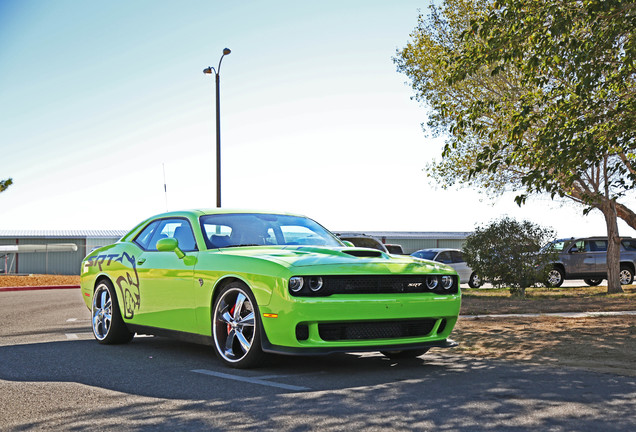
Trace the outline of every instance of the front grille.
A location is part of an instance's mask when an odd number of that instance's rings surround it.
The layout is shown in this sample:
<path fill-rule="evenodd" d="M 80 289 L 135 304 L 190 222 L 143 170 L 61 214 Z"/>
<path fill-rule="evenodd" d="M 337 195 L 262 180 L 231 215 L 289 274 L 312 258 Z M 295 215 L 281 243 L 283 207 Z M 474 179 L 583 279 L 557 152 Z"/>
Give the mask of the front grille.
<path fill-rule="evenodd" d="M 332 276 L 321 276 L 323 283 L 322 288 L 317 291 L 312 291 L 309 287 L 309 282 L 305 283 L 303 288 L 298 292 L 289 291 L 292 296 L 327 296 L 335 294 L 388 294 L 411 293 L 420 293 L 429 292 L 439 294 L 458 294 L 458 280 L 456 276 L 452 276 L 453 281 L 452 286 L 448 289 L 443 288 L 439 279 L 441 275 L 336 275 Z M 427 278 L 438 278 L 438 285 L 433 289 L 429 289 L 427 285 Z M 319 276 L 304 276 L 306 281 Z"/>
<path fill-rule="evenodd" d="M 427 335 L 431 332 L 435 325 L 436 319 L 419 319 L 417 320 L 393 321 L 341 322 L 343 323 L 324 323 L 318 325 L 319 335 L 325 341 L 358 340 L 389 339 L 415 337 L 422 337 Z"/>

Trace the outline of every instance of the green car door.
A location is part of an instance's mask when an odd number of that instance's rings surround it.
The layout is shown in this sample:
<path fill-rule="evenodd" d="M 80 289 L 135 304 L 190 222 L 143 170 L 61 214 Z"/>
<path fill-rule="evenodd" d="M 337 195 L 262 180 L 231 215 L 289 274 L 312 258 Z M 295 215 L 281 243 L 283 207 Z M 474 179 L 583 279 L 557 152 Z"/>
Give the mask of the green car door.
<path fill-rule="evenodd" d="M 154 221 L 141 231 L 133 242 L 143 250 L 136 259 L 136 265 L 139 282 L 139 309 L 132 321 L 136 324 L 186 332 L 196 332 L 195 295 L 194 270 L 198 256 L 198 250 L 189 221 L 182 218 L 167 218 Z M 175 239 L 172 243 L 178 245 L 178 250 L 162 250 L 162 244 L 172 244 L 162 239 Z"/>

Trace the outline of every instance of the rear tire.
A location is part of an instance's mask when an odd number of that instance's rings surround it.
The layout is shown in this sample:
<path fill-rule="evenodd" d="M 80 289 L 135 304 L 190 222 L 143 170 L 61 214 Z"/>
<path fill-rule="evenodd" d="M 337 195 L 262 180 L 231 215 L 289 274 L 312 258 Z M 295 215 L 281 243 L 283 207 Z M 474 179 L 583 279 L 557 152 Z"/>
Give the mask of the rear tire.
<path fill-rule="evenodd" d="M 128 330 L 121 316 L 119 306 L 113 285 L 107 280 L 101 280 L 94 291 L 91 311 L 92 313 L 92 328 L 94 336 L 99 343 L 104 344 L 122 344 L 130 342 L 135 335 Z"/>
<path fill-rule="evenodd" d="M 589 286 L 598 286 L 602 281 L 602 279 L 584 279 L 584 282 Z"/>

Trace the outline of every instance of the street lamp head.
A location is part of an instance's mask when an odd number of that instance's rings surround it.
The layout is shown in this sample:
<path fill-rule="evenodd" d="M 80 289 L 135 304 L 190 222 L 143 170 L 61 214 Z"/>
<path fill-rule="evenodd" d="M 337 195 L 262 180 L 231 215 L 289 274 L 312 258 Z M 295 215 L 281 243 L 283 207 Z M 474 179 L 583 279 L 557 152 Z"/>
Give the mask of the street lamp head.
<path fill-rule="evenodd" d="M 232 51 L 228 48 L 224 48 L 223 53 L 223 55 L 229 55 L 231 52 Z"/>
<path fill-rule="evenodd" d="M 208 67 L 202 71 L 204 72 L 202 73 L 207 74 L 212 74 L 212 68 L 210 67 Z"/>

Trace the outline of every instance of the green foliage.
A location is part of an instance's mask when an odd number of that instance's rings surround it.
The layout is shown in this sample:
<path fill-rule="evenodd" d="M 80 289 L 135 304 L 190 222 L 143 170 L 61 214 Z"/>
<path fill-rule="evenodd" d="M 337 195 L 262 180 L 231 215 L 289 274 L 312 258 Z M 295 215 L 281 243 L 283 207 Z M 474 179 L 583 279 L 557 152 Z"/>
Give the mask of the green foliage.
<path fill-rule="evenodd" d="M 431 6 L 428 15 L 420 15 L 418 25 L 405 48 L 398 52 L 395 61 L 399 70 L 411 79 L 416 98 L 428 109 L 428 127 L 435 133 L 448 137 L 441 159 L 428 165 L 428 173 L 444 187 L 460 184 L 496 194 L 509 190 L 518 191 L 517 203 L 521 205 L 529 194 L 546 192 L 553 196 L 566 197 L 591 209 L 600 209 L 607 217 L 611 200 L 615 202 L 617 214 L 636 230 L 636 213 L 617 201 L 636 186 L 636 68 L 636 6 L 633 1 L 611 0 L 504 0 L 497 2 L 478 0 L 445 0 L 441 7 Z"/>
<path fill-rule="evenodd" d="M 554 239 L 554 233 L 551 229 L 543 228 L 528 221 L 518 222 L 508 216 L 484 226 L 477 227 L 474 233 L 468 236 L 463 250 L 466 261 L 481 278 L 488 281 L 495 287 L 509 287 L 512 295 L 525 295 L 525 289 L 545 279 L 545 273 L 554 259 L 553 253 L 538 253 L 541 247 Z"/>
<path fill-rule="evenodd" d="M 13 184 L 13 182 L 11 178 L 7 178 L 9 179 L 1 180 L 0 181 L 0 192 L 2 192 L 6 190 L 7 188 Z"/>
<path fill-rule="evenodd" d="M 577 200 L 591 207 L 600 207 L 604 199 L 616 200 L 635 187 L 636 176 L 634 160 L 636 147 L 636 6 L 632 1 L 614 0 L 559 1 L 503 0 L 496 3 L 488 15 L 472 20 L 470 30 L 463 32 L 463 42 L 453 65 L 450 69 L 449 82 L 459 83 L 486 70 L 493 76 L 514 72 L 521 77 L 524 85 L 518 89 L 515 104 L 503 107 L 496 98 L 474 100 L 460 116 L 466 129 L 478 134 L 491 133 L 470 119 L 478 119 L 491 108 L 508 110 L 507 122 L 499 124 L 497 146 L 484 146 L 478 154 L 470 175 L 498 169 L 502 163 L 519 165 L 524 170 L 519 180 L 528 192 L 547 192 L 554 196 L 574 195 Z M 518 196 L 518 202 L 523 202 L 525 196 Z"/>

